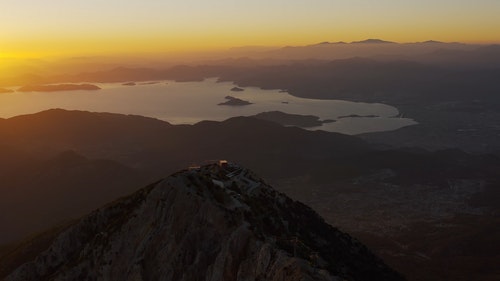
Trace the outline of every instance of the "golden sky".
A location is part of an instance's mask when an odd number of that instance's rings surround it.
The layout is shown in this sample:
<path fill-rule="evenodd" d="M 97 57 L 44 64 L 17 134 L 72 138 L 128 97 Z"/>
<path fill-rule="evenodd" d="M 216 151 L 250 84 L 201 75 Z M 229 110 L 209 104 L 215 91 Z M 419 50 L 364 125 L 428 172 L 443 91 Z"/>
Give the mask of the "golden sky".
<path fill-rule="evenodd" d="M 475 43 L 500 43 L 500 0 L 492 0 L 307 0 L 113 0 L 0 0 L 0 59 L 74 55 L 176 52 L 210 50 L 248 45 L 271 45 L 275 46 L 312 44 L 324 41 L 350 41 L 377 38 L 399 42 L 412 42 L 429 40 L 470 42 Z"/>

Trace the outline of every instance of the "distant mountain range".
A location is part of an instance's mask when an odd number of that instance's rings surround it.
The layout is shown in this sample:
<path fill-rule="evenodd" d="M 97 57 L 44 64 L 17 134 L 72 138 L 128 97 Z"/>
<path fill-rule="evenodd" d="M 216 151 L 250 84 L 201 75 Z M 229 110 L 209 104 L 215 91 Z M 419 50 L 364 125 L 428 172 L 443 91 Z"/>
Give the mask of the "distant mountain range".
<path fill-rule="evenodd" d="M 373 39 L 368 39 L 357 41 L 353 41 L 349 43 L 347 43 L 342 41 L 334 42 L 330 42 L 326 41 L 316 44 L 317 45 L 338 44 L 384 44 L 388 43 L 393 44 L 419 44 L 417 43 L 426 44 L 450 44 L 450 43 L 440 42 L 442 41 L 429 40 L 421 42 L 409 43 L 399 43 L 391 41 L 388 41 L 380 39 L 375 39 L 371 38 Z M 455 42 L 451 43 L 453 44 L 458 44 Z M 315 44 L 311 45 L 314 46 L 314 45 Z"/>
<path fill-rule="evenodd" d="M 456 42 L 440 42 L 431 40 L 422 42 L 406 43 L 399 43 L 377 39 L 368 39 L 349 43 L 341 42 L 322 42 L 317 44 L 302 46 L 288 46 L 280 48 L 250 47 L 234 48 L 225 53 L 221 53 L 211 58 L 207 55 L 204 59 L 189 63 L 190 66 L 195 65 L 204 66 L 205 72 L 210 65 L 210 75 L 216 75 L 221 71 L 220 66 L 232 66 L 281 65 L 296 61 L 307 61 L 348 59 L 355 57 L 360 57 L 386 61 L 396 61 L 401 60 L 418 62 L 443 67 L 458 67 L 462 68 L 472 66 L 489 68 L 498 66 L 500 57 L 497 45 L 483 45 L 467 44 Z M 125 67 L 114 59 L 108 58 L 115 63 L 99 64 L 98 60 L 105 60 L 105 58 L 95 58 L 89 57 L 76 60 L 67 60 L 60 62 L 63 66 L 58 66 L 58 63 L 43 65 L 29 73 L 13 77 L 6 75 L 0 78 L 0 86 L 23 86 L 31 84 L 74 82 L 115 82 L 148 81 L 158 79 L 195 80 L 208 76 L 199 72 L 195 76 L 192 69 L 181 63 L 171 64 L 159 63 L 149 64 L 144 60 L 144 65 L 136 62 L 131 66 Z M 49 77 L 34 71 L 45 68 L 61 68 L 60 74 Z M 80 74 L 76 76 L 65 73 L 64 69 L 78 69 L 83 66 Z M 97 69 L 103 69 L 99 76 L 92 75 Z M 104 73 L 114 68 L 114 70 L 108 73 Z"/>

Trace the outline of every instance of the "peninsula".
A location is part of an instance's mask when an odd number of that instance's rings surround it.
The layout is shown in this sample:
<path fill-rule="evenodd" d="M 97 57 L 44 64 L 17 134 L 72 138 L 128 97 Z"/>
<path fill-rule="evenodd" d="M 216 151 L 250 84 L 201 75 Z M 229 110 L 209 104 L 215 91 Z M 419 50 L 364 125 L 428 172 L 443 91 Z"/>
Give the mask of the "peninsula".
<path fill-rule="evenodd" d="M 263 112 L 249 117 L 251 117 L 269 121 L 280 124 L 284 126 L 295 126 L 304 128 L 317 127 L 323 125 L 324 123 L 328 123 L 335 122 L 335 120 L 320 120 L 320 118 L 316 116 L 310 115 L 306 115 L 292 114 L 286 113 L 279 111 L 270 111 L 268 112 Z"/>

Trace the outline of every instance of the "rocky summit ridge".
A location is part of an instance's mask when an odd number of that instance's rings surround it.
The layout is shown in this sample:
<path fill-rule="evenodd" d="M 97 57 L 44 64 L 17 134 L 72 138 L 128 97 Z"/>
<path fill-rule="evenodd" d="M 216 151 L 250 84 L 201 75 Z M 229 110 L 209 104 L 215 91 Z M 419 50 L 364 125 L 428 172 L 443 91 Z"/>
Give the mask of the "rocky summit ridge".
<path fill-rule="evenodd" d="M 48 249 L 39 254 L 34 260 L 19 267 L 5 279 L 10 281 L 19 280 L 194 280 L 218 281 L 223 280 L 382 280 L 405 280 L 400 275 L 389 268 L 363 245 L 348 235 L 325 223 L 323 219 L 310 208 L 278 192 L 249 170 L 226 161 L 219 161 L 208 165 L 192 167 L 174 174 L 97 210 L 67 228 L 58 235 Z"/>

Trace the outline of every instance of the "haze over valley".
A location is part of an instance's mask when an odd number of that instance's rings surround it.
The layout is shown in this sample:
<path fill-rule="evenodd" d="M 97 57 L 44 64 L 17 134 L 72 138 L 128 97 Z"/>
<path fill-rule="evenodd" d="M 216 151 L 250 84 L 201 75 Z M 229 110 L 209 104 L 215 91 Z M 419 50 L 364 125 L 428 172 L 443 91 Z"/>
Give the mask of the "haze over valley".
<path fill-rule="evenodd" d="M 251 280 L 323 280 L 500 281 L 500 83 L 500 3 L 493 1 L 366 1 L 198 1 L 50 1 L 21 0 L 0 2 L 0 43 L 0 280 L 142 280 L 146 281 Z"/>
<path fill-rule="evenodd" d="M 495 280 L 495 249 L 475 251 L 470 249 L 485 249 L 496 243 L 498 236 L 498 207 L 499 131 L 497 67 L 500 48 L 429 42 L 417 44 L 425 50 L 416 53 L 414 44 L 398 44 L 369 40 L 361 43 L 316 45 L 263 51 L 268 58 L 215 59 L 186 65 L 156 67 L 141 65 L 122 67 L 117 65 L 99 71 L 50 75 L 23 75 L 5 82 L 0 123 L 3 156 L 2 191 L 2 224 L 10 227 L 2 233 L 4 276 L 28 259 L 21 251 L 38 253 L 45 246 L 12 246 L 24 237 L 55 226 L 54 231 L 37 237 L 29 245 L 44 245 L 77 218 L 102 205 L 178 170 L 214 159 L 228 159 L 249 168 L 268 180 L 279 190 L 310 205 L 332 224 L 357 236 L 393 267 L 411 280 L 440 280 L 478 278 L 482 280 Z M 336 54 L 339 47 L 352 47 L 353 55 L 372 48 L 378 52 L 364 57 L 326 59 L 326 53 Z M 458 230 L 464 234 L 448 242 L 446 236 Z M 406 56 L 395 52 L 391 58 L 381 55 L 399 48 Z M 436 56 L 444 59 L 428 63 Z M 488 54 L 492 60 L 480 60 Z M 334 132 L 356 135 L 347 137 Z M 88 111 L 128 114 L 93 113 Z"/>

